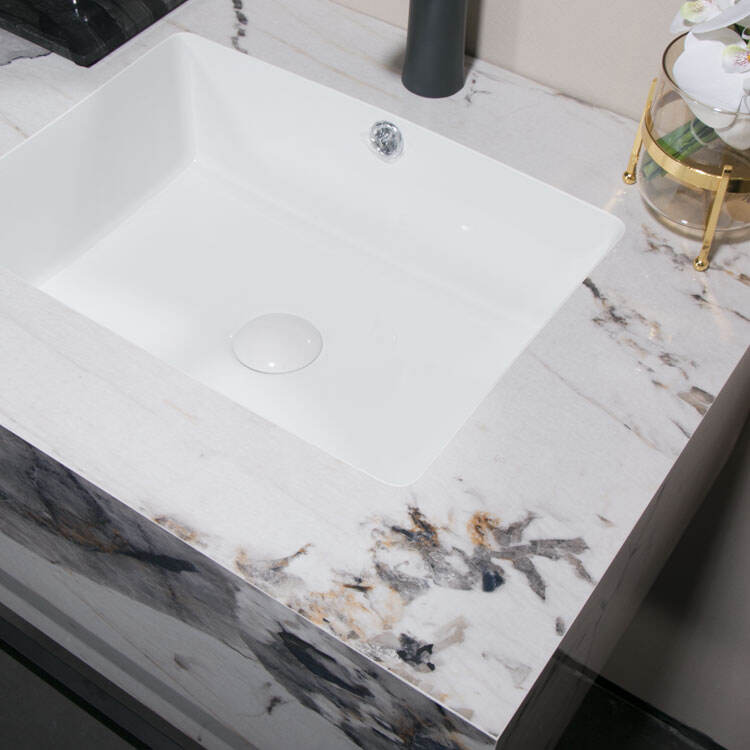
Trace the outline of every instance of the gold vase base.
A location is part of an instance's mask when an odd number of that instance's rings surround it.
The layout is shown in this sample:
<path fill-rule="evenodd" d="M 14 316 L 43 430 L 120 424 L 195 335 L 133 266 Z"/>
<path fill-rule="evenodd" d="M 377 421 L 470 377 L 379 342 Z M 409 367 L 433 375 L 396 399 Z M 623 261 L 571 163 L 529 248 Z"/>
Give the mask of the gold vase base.
<path fill-rule="evenodd" d="M 704 226 L 700 252 L 693 261 L 695 271 L 704 272 L 710 267 L 710 256 L 720 215 L 727 193 L 750 193 L 750 183 L 743 179 L 732 179 L 733 166 L 726 164 L 717 172 L 701 169 L 682 163 L 664 150 L 652 134 L 653 128 L 651 109 L 658 79 L 654 78 L 652 82 L 626 170 L 622 178 L 626 185 L 636 184 L 636 169 L 643 146 L 651 159 L 670 177 L 677 182 L 690 188 L 712 192 L 713 196 Z"/>

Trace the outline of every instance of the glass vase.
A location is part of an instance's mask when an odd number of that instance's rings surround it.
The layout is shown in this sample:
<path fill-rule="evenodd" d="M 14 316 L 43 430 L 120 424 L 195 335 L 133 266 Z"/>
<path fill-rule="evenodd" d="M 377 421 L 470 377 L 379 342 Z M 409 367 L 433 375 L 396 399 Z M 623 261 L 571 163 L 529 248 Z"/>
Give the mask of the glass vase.
<path fill-rule="evenodd" d="M 685 35 L 677 38 L 666 48 L 651 105 L 644 124 L 653 139 L 664 152 L 681 164 L 715 175 L 720 175 L 725 165 L 732 166 L 732 180 L 750 180 L 750 114 L 720 109 L 696 100 L 680 88 L 675 82 L 672 71 L 675 62 L 684 49 Z M 650 207 L 667 220 L 685 228 L 703 231 L 714 197 L 714 192 L 687 185 L 663 170 L 648 153 L 644 153 L 638 164 L 637 180 L 642 196 Z M 722 204 L 716 228 L 717 232 L 742 229 L 750 226 L 750 194 L 733 190 L 731 186 Z"/>

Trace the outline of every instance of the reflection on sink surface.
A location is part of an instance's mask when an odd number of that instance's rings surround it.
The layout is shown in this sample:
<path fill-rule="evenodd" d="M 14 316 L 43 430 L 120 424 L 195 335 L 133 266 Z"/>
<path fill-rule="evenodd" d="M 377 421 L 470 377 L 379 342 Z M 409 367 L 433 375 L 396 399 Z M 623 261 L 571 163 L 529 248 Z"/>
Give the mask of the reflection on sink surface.
<path fill-rule="evenodd" d="M 623 231 L 619 220 L 501 164 L 381 110 L 190 34 L 180 34 L 167 40 L 61 118 L 0 160 L 0 204 L 14 209 L 0 227 L 0 263 L 59 300 L 260 415 L 385 482 L 409 485 L 423 473 L 520 352 Z M 233 353 L 232 336 L 250 321 L 273 312 L 297 316 L 321 333 L 323 350 L 307 367 L 283 374 L 266 374 L 247 368 Z M 394 122 L 403 133 L 403 153 L 390 161 L 374 153 L 367 138 L 372 124 L 382 120 Z"/>

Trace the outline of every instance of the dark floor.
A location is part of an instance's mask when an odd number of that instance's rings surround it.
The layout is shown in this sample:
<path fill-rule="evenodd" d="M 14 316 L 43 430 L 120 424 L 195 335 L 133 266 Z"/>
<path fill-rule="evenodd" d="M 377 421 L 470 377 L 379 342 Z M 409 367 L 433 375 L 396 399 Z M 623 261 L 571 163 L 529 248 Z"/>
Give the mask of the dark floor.
<path fill-rule="evenodd" d="M 719 744 L 697 731 L 683 725 L 601 677 L 590 678 L 581 670 L 580 679 L 591 681 L 591 687 L 583 702 L 554 750 L 725 750 Z"/>
<path fill-rule="evenodd" d="M 128 750 L 132 748 L 152 748 L 156 750 L 198 750 L 198 745 L 37 629 L 25 622 L 12 611 L 0 604 L 0 750 Z"/>
<path fill-rule="evenodd" d="M 88 704 L 79 704 L 64 688 L 36 669 L 6 644 L 0 643 L 0 747 L 12 747 L 16 750 L 54 748 L 58 750 L 80 750 L 84 748 L 96 748 L 100 750 L 126 750 L 143 745 L 137 745 L 132 737 L 126 738 L 111 725 L 107 725 L 105 717 L 96 715 Z"/>

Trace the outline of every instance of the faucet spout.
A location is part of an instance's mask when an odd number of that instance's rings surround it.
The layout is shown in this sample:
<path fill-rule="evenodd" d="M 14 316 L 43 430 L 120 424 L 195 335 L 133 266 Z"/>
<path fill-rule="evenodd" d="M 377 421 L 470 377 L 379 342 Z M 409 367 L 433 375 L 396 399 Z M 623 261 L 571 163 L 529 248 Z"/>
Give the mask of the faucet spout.
<path fill-rule="evenodd" d="M 402 82 L 408 90 L 421 96 L 435 98 L 450 96 L 462 88 L 464 83 L 464 58 L 466 39 L 466 20 L 468 0 L 410 0 L 406 54 L 402 74 Z"/>

